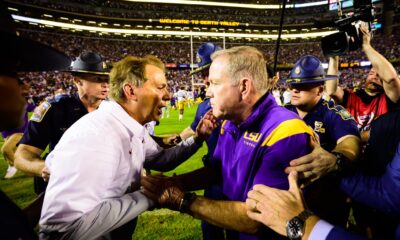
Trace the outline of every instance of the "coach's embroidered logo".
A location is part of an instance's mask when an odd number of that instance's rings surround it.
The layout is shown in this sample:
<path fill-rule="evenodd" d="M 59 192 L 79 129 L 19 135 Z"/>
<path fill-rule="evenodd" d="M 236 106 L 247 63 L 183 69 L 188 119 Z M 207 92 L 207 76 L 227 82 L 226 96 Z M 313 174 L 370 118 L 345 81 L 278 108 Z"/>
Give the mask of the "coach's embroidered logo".
<path fill-rule="evenodd" d="M 260 140 L 262 135 L 261 133 L 257 133 L 253 132 L 249 133 L 246 131 L 244 135 L 244 139 L 249 140 L 253 142 L 257 142 L 256 143 Z"/>

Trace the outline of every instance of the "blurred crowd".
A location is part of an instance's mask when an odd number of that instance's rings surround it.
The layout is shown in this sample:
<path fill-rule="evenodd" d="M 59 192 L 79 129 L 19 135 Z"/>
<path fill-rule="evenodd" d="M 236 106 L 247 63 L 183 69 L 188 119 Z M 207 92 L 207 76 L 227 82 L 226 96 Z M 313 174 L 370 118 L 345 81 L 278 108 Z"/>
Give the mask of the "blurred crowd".
<path fill-rule="evenodd" d="M 114 39 L 96 38 L 92 38 L 66 34 L 62 35 L 45 32 L 22 31 L 23 36 L 36 40 L 64 52 L 74 60 L 83 49 L 87 51 L 99 52 L 102 56 L 110 65 L 115 62 L 128 55 L 143 56 L 151 54 L 158 57 L 168 64 L 172 64 L 173 67 L 168 68 L 167 78 L 172 92 L 176 92 L 180 86 L 184 86 L 188 87 L 192 85 L 192 77 L 189 75 L 190 69 L 186 68 L 178 68 L 179 64 L 191 64 L 190 41 L 171 42 L 173 41 L 131 41 Z M 76 92 L 71 75 L 67 73 L 57 72 L 29 73 L 21 75 L 23 80 L 31 85 L 31 95 L 36 105 L 43 99 L 53 97 L 58 94 L 72 94 Z M 299 57 L 307 54 L 311 54 L 320 58 L 323 62 L 327 62 L 322 53 L 319 42 L 310 41 L 301 43 L 283 43 L 281 46 L 278 59 L 278 64 L 285 65 L 293 64 Z M 386 58 L 392 61 L 400 59 L 400 35 L 394 35 L 384 38 L 378 37 L 374 38 L 373 43 L 377 50 L 383 54 Z M 340 82 L 342 87 L 349 88 L 361 87 L 363 80 L 368 73 L 368 69 L 362 68 L 347 68 L 341 70 Z M 255 43 L 246 45 L 252 45 L 263 51 L 271 66 L 274 60 L 275 48 L 275 44 L 258 44 Z M 341 57 L 341 62 L 351 63 L 355 61 L 362 61 L 367 59 L 362 51 L 353 51 Z M 193 82 L 195 85 L 203 83 L 201 77 L 197 75 L 193 75 Z M 284 78 L 288 75 L 289 71 L 280 71 L 281 78 Z M 227 43 L 225 48 L 230 48 L 237 45 L 236 43 Z M 192 49 L 197 49 L 201 42 L 195 42 Z M 193 58 L 196 62 L 195 52 Z"/>

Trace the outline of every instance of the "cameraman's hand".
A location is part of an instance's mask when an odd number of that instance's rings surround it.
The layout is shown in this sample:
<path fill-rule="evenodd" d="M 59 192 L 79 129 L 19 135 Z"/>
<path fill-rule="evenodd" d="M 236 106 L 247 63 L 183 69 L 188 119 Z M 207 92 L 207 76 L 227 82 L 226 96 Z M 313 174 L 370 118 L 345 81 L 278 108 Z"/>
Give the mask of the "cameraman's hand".
<path fill-rule="evenodd" d="M 369 26 L 368 23 L 364 22 L 361 22 L 360 29 L 361 32 L 363 36 L 361 37 L 363 37 L 363 41 L 362 46 L 364 48 L 372 45 L 370 45 L 371 38 L 371 34 L 369 30 Z"/>

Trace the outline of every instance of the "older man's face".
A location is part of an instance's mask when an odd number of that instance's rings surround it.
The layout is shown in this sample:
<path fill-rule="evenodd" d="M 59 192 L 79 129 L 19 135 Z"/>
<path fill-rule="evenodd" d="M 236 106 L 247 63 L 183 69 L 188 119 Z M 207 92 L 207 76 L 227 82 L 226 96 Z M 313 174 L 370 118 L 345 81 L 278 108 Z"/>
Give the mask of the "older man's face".
<path fill-rule="evenodd" d="M 168 90 L 167 79 L 166 81 L 165 73 L 159 68 L 153 65 L 147 65 L 145 68 L 145 73 L 147 80 L 138 90 L 138 103 L 140 107 L 141 118 L 145 121 L 142 123 L 146 123 L 152 121 L 159 121 L 162 112 L 161 108 L 166 106 L 166 101 L 170 100 L 170 93 Z"/>
<path fill-rule="evenodd" d="M 23 85 L 19 84 L 16 76 L 10 76 L 0 75 L 0 131 L 7 129 L 13 129 L 18 127 L 23 124 L 23 116 L 25 109 L 26 101 L 23 96 L 22 89 Z"/>
<path fill-rule="evenodd" d="M 230 120 L 234 120 L 238 112 L 241 110 L 237 108 L 240 101 L 241 95 L 238 85 L 233 85 L 229 76 L 226 72 L 227 60 L 225 56 L 221 56 L 214 59 L 210 67 L 209 79 L 210 85 L 207 92 L 207 96 L 210 97 L 210 100 L 213 111 L 213 115 L 218 118 Z"/>

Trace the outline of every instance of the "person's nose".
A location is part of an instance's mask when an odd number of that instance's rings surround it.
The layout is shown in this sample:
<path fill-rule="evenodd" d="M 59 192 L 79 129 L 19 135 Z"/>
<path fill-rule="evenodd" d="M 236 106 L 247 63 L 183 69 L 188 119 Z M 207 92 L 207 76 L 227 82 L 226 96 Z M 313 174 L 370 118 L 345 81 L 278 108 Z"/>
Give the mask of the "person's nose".
<path fill-rule="evenodd" d="M 210 85 L 207 90 L 206 93 L 206 97 L 211 98 L 213 97 L 213 89 L 212 85 Z"/>
<path fill-rule="evenodd" d="M 171 100 L 171 94 L 167 88 L 166 87 L 163 95 L 163 98 L 161 98 L 165 101 Z"/>
<path fill-rule="evenodd" d="M 297 93 L 299 93 L 301 91 L 295 87 L 291 87 L 289 90 L 292 92 Z"/>

